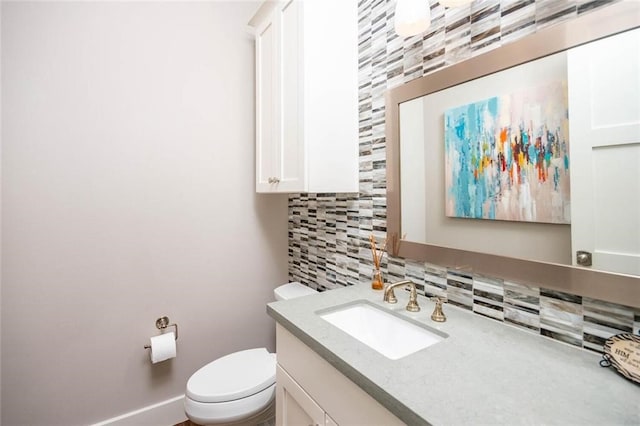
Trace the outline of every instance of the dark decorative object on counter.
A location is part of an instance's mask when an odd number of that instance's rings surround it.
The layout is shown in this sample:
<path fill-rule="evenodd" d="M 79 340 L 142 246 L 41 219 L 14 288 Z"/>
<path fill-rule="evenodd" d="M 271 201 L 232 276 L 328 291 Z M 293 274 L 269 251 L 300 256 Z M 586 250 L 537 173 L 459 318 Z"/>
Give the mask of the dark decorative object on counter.
<path fill-rule="evenodd" d="M 600 362 L 601 367 L 608 367 L 612 366 L 622 375 L 628 379 L 640 384 L 640 335 L 625 333 L 613 336 L 606 341 L 604 345 L 604 351 L 603 358 Z"/>

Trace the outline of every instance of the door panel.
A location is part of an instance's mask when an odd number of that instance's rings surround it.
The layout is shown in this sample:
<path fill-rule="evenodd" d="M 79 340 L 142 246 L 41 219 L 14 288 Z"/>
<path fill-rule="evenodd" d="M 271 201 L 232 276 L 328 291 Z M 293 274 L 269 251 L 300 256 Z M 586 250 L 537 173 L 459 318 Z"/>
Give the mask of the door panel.
<path fill-rule="evenodd" d="M 275 96 L 277 92 L 276 45 L 276 33 L 275 24 L 273 19 L 269 19 L 256 30 L 256 158 L 256 190 L 262 192 L 269 191 L 272 185 L 270 180 L 277 175 L 277 153 L 274 148 L 278 136 L 275 127 L 277 108 L 275 101 Z"/>
<path fill-rule="evenodd" d="M 640 28 L 572 49 L 568 53 L 571 179 L 572 203 L 572 246 L 574 253 L 578 250 L 590 251 L 593 256 L 592 268 L 601 270 L 640 275 Z"/>
<path fill-rule="evenodd" d="M 301 53 L 302 45 L 301 12 L 302 3 L 297 1 L 289 1 L 281 4 L 278 8 L 281 33 L 279 38 L 280 42 L 280 59 L 281 79 L 279 85 L 280 93 L 281 116 L 279 120 L 280 131 L 279 162 L 278 176 L 280 180 L 278 184 L 278 189 L 284 191 L 300 191 L 304 189 L 303 122 L 303 105 L 301 101 L 302 86 L 301 65 L 302 57 Z"/>

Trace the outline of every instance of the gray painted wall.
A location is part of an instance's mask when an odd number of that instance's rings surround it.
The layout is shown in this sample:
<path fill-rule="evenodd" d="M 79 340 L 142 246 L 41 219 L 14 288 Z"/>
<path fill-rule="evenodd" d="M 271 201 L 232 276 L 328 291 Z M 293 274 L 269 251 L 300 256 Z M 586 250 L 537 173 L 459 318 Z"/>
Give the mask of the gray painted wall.
<path fill-rule="evenodd" d="M 274 350 L 274 324 L 264 310 L 274 287 L 286 281 L 286 197 L 254 194 L 254 38 L 244 30 L 258 4 L 244 2 L 2 2 L 2 10 L 2 286 L 2 425 L 70 425 L 96 422 L 183 394 L 188 376 L 209 361 L 236 350 L 262 346 Z M 177 359 L 152 366 L 143 347 L 156 332 L 155 319 L 165 314 L 180 325 Z"/>

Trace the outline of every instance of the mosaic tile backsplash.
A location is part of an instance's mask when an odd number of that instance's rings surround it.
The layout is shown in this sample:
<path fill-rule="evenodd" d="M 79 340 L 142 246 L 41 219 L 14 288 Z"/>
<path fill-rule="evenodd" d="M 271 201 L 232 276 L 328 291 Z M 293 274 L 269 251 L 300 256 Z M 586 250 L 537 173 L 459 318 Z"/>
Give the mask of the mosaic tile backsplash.
<path fill-rule="evenodd" d="M 405 39 L 396 36 L 393 29 L 394 0 L 360 0 L 359 5 L 359 194 L 292 194 L 289 198 L 289 278 L 321 290 L 371 281 L 372 263 L 368 239 L 372 233 L 381 241 L 386 237 L 386 171 L 384 113 L 384 92 L 388 89 L 525 36 L 543 28 L 607 5 L 613 1 L 555 0 L 475 0 L 470 7 L 448 10 L 431 0 L 432 26 L 424 34 Z M 540 282 L 540 287 L 532 287 L 494 277 L 466 275 L 440 266 L 385 256 L 382 267 L 387 282 L 407 278 L 415 282 L 422 294 L 445 296 L 449 303 L 489 318 L 572 345 L 599 352 L 605 340 L 612 335 L 624 332 L 640 333 L 640 309 L 620 305 L 547 289 Z"/>

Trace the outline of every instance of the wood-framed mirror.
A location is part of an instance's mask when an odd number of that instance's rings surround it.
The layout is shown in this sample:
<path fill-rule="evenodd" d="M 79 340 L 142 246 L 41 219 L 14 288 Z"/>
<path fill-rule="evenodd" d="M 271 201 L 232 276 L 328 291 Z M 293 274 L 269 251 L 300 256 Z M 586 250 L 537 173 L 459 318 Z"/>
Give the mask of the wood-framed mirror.
<path fill-rule="evenodd" d="M 537 70 L 516 71 L 518 67 L 527 67 L 534 59 L 551 63 L 547 68 L 557 72 L 555 64 L 561 63 L 565 71 L 573 67 L 573 74 L 582 75 L 566 54 L 609 39 L 615 35 L 640 33 L 640 2 L 619 2 L 572 20 L 564 22 L 483 54 L 388 90 L 386 94 L 385 129 L 387 152 L 387 230 L 391 255 L 436 264 L 472 273 L 498 277 L 631 306 L 640 307 L 640 276 L 632 269 L 640 265 L 640 257 L 631 258 L 632 268 L 614 272 L 574 265 L 576 248 L 572 246 L 571 226 L 578 221 L 571 216 L 571 224 L 544 224 L 448 217 L 446 213 L 444 160 L 443 147 L 445 130 L 444 114 L 446 109 L 468 102 L 481 100 L 498 90 L 512 90 L 519 85 L 532 85 L 527 76 L 542 73 Z M 631 206 L 623 209 L 634 219 L 636 209 L 640 210 L 640 180 L 635 182 L 636 176 L 640 179 L 640 137 L 632 143 L 634 152 L 623 157 L 629 162 L 617 168 L 632 170 L 630 191 L 638 193 Z M 408 151 L 402 140 L 408 121 L 408 104 L 416 101 L 422 104 L 414 115 L 428 116 L 427 121 L 408 125 L 418 128 L 418 141 L 429 140 L 427 145 L 414 144 L 418 152 Z M 620 227 L 621 233 L 633 239 L 640 234 L 640 219 L 633 223 Z M 569 110 L 573 110 L 570 102 L 589 104 L 580 100 L 581 89 L 568 90 Z M 502 251 L 494 249 L 502 237 L 495 238 L 496 231 L 511 241 Z M 419 221 L 431 215 L 438 219 L 429 224 L 408 225 L 416 217 Z M 632 90 L 626 94 L 626 101 L 640 105 L 640 97 Z M 424 172 L 411 163 L 424 164 L 430 154 L 430 171 Z M 579 132 L 581 126 L 574 125 L 569 137 L 572 142 Z M 585 190 L 572 188 L 571 209 L 581 211 L 586 209 L 574 209 L 573 194 Z M 484 241 L 480 230 L 479 236 L 471 238 L 479 228 L 486 228 Z M 521 233 L 521 229 L 535 241 L 528 244 Z M 517 252 L 517 246 L 530 246 L 530 251 Z M 547 255 L 545 245 L 560 254 Z M 434 229 L 447 231 L 438 236 Z M 612 109 L 604 106 L 603 115 Z M 607 228 L 607 235 L 616 233 Z M 640 87 L 640 82 L 635 82 L 634 87 Z M 492 85 L 485 84 L 493 78 Z M 622 108 L 625 114 L 630 108 Z"/>

